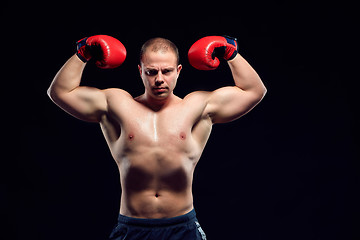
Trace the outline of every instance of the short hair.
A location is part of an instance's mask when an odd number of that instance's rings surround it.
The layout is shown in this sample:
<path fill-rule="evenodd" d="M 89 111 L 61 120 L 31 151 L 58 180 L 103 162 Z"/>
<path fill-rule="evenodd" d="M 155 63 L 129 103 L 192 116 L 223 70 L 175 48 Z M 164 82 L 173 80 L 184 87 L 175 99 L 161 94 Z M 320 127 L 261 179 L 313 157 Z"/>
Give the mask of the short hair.
<path fill-rule="evenodd" d="M 180 60 L 179 53 L 178 49 L 174 43 L 167 39 L 158 37 L 156 38 L 152 38 L 145 42 L 142 46 L 140 52 L 140 63 L 141 63 L 144 53 L 146 52 L 149 47 L 151 51 L 156 52 L 160 51 L 164 53 L 170 50 L 174 52 L 177 59 L 177 64 L 179 64 Z"/>

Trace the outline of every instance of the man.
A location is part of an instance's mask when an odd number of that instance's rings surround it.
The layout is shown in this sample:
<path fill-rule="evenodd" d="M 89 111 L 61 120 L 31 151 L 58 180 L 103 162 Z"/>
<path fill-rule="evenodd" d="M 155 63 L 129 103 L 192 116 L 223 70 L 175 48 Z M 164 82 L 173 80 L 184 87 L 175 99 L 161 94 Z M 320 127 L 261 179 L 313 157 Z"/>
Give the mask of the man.
<path fill-rule="evenodd" d="M 182 99 L 173 94 L 182 67 L 179 63 L 178 49 L 171 41 L 161 38 L 150 39 L 142 47 L 140 55 L 139 73 L 145 87 L 145 93 L 135 98 L 122 89 L 109 89 L 101 90 L 91 87 L 79 86 L 83 70 L 87 62 L 92 56 L 97 59 L 97 65 L 104 68 L 118 66 L 124 61 L 126 52 L 124 47 L 119 41 L 108 36 L 98 35 L 78 41 L 78 52 L 68 60 L 56 75 L 48 91 L 50 98 L 60 107 L 72 115 L 82 120 L 100 123 L 101 128 L 113 157 L 119 168 L 122 191 L 120 206 L 119 222 L 110 237 L 117 240 L 125 239 L 206 239 L 205 235 L 196 219 L 193 207 L 192 184 L 194 170 L 210 134 L 213 124 L 229 122 L 240 117 L 252 109 L 264 96 L 266 89 L 257 73 L 237 51 L 237 43 L 235 39 L 215 36 L 202 38 L 193 45 L 189 51 L 189 61 L 194 67 L 204 70 L 216 69 L 220 58 L 227 60 L 232 73 L 235 85 L 221 88 L 212 92 L 198 91 L 190 93 Z"/>

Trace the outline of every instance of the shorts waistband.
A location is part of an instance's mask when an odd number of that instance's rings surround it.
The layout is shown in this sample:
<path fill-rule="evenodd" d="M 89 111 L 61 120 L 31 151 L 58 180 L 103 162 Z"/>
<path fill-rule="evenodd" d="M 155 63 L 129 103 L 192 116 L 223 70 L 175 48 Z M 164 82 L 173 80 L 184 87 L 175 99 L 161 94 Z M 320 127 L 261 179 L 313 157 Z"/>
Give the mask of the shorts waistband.
<path fill-rule="evenodd" d="M 196 218 L 196 214 L 194 209 L 187 213 L 187 214 L 171 218 L 148 219 L 142 218 L 134 218 L 126 216 L 119 214 L 118 221 L 120 223 L 126 224 L 129 225 L 134 225 L 144 227 L 164 227 L 172 225 L 175 225 L 188 222 Z"/>

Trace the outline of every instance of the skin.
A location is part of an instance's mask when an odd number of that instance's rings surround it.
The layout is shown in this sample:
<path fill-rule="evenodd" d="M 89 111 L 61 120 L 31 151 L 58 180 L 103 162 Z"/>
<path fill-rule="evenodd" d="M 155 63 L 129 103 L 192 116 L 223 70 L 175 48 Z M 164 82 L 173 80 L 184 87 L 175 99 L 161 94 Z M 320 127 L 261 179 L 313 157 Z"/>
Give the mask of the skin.
<path fill-rule="evenodd" d="M 177 64 L 175 55 L 171 50 L 154 52 L 147 49 L 141 63 L 138 67 L 141 78 L 144 84 L 144 94 L 135 98 L 122 89 L 109 89 L 101 90 L 90 87 L 79 86 L 81 77 L 85 64 L 75 55 L 68 60 L 56 75 L 48 91 L 50 98 L 60 107 L 72 115 L 85 121 L 98 122 L 101 128 L 113 157 L 119 169 L 122 192 L 120 204 L 120 214 L 131 217 L 144 218 L 169 218 L 185 214 L 193 209 L 192 183 L 194 170 L 199 160 L 211 132 L 213 124 L 232 121 L 240 117 L 252 109 L 264 96 L 266 89 L 257 73 L 239 54 L 232 60 L 228 62 L 233 76 L 235 85 L 221 88 L 211 92 L 198 91 L 190 93 L 182 99 L 175 95 L 173 91 L 183 66 Z"/>

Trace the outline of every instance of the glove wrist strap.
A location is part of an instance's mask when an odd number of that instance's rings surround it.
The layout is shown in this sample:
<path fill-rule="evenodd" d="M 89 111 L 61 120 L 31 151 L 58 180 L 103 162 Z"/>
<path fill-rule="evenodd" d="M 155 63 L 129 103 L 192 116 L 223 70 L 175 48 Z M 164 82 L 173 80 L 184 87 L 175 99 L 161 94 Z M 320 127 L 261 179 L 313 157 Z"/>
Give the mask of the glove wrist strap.
<path fill-rule="evenodd" d="M 234 59 L 238 52 L 238 48 L 237 39 L 229 36 L 224 35 L 226 36 L 222 36 L 226 39 L 227 43 L 227 44 L 224 55 L 224 59 L 228 61 Z"/>
<path fill-rule="evenodd" d="M 87 37 L 80 40 L 76 43 L 77 45 L 77 50 L 76 54 L 79 58 L 79 59 L 85 63 L 90 60 L 91 56 L 86 56 L 89 55 L 86 51 L 87 51 L 88 45 L 87 47 L 86 42 L 88 38 Z"/>

